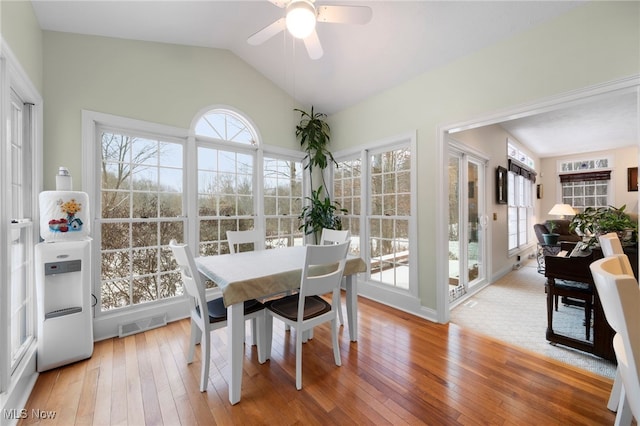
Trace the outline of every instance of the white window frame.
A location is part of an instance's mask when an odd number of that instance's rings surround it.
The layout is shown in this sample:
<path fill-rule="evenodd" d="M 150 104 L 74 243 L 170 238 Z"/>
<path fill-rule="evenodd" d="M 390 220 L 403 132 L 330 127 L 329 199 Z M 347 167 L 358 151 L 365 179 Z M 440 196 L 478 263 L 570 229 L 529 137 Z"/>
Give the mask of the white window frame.
<path fill-rule="evenodd" d="M 513 256 L 532 243 L 533 235 L 532 231 L 533 227 L 532 223 L 534 212 L 534 202 L 533 198 L 534 190 L 534 182 L 509 170 L 507 173 L 508 187 L 507 208 L 507 225 L 508 255 Z M 521 150 L 516 142 L 507 136 L 507 156 L 510 160 L 527 168 L 535 172 L 534 161 L 528 154 Z M 511 246 L 511 235 L 509 225 L 514 219 L 516 222 L 516 246 Z M 515 219 L 512 218 L 513 212 L 515 208 Z M 519 180 L 521 184 L 515 185 Z"/>
<path fill-rule="evenodd" d="M 263 229 L 265 222 L 262 202 L 263 182 L 262 168 L 264 155 L 275 158 L 294 159 L 301 162 L 305 153 L 277 147 L 265 146 L 260 142 L 260 136 L 256 131 L 257 143 L 252 145 L 239 143 L 226 143 L 196 136 L 194 132 L 195 125 L 202 115 L 214 109 L 234 110 L 230 107 L 216 105 L 204 109 L 195 116 L 190 129 L 184 129 L 91 111 L 82 111 L 83 133 L 83 191 L 88 193 L 93 212 L 97 214 L 100 204 L 100 180 L 99 173 L 101 160 L 100 145 L 97 129 L 103 127 L 114 129 L 127 129 L 136 133 L 159 136 L 164 140 L 170 138 L 176 141 L 184 141 L 184 176 L 183 219 L 186 223 L 185 238 L 193 253 L 197 253 L 199 243 L 198 230 L 197 181 L 197 147 L 201 144 L 246 152 L 253 152 L 257 155 L 253 176 L 255 212 L 254 218 L 256 225 Z M 113 334 L 112 329 L 126 317 L 148 316 L 156 312 L 166 312 L 168 320 L 183 317 L 186 310 L 185 297 L 173 297 L 102 312 L 97 308 L 95 314 L 96 336 Z M 99 231 L 92 222 L 94 232 L 96 237 L 92 246 L 93 259 L 100 259 Z M 100 295 L 100 268 L 94 268 L 93 275 L 94 295 Z M 303 173 L 303 192 L 307 192 L 308 179 Z M 239 114 L 253 126 L 252 122 L 243 113 Z M 217 293 L 218 289 L 209 289 L 208 294 Z"/>
<path fill-rule="evenodd" d="M 82 190 L 88 194 L 90 209 L 92 215 L 90 228 L 94 237 L 92 244 L 92 257 L 94 265 L 99 265 L 101 245 L 100 229 L 95 219 L 100 211 L 101 201 L 100 175 L 101 165 L 101 141 L 97 131 L 101 128 L 118 129 L 127 130 L 134 133 L 151 137 L 167 138 L 173 141 L 187 141 L 188 131 L 184 129 L 107 114 L 84 110 L 82 114 L 83 142 L 83 157 Z M 141 309 L 148 310 L 153 307 L 160 307 L 171 304 L 175 298 L 167 298 L 141 304 L 132 305 L 117 309 L 106 311 L 102 311 L 98 308 L 94 310 L 94 316 L 100 325 L 100 320 L 118 318 L 134 313 Z M 93 294 L 98 300 L 96 307 L 101 306 L 101 272 L 99 267 L 94 267 L 92 271 Z M 182 311 L 179 307 L 177 311 L 170 311 L 168 317 L 180 317 Z M 187 188 L 186 179 L 183 179 L 183 184 Z M 99 329 L 95 336 L 101 335 Z"/>
<path fill-rule="evenodd" d="M 258 212 L 258 201 L 261 191 L 259 186 L 262 179 L 262 175 L 259 171 L 262 163 L 260 162 L 258 153 L 261 149 L 259 148 L 260 144 L 254 145 L 248 145 L 218 141 L 196 135 L 195 140 L 196 149 L 201 148 L 218 150 L 222 151 L 238 153 L 252 157 L 253 164 L 252 183 L 252 194 L 253 212 L 249 215 L 235 215 L 231 217 L 239 221 L 245 219 L 254 220 L 254 229 L 262 229 Z M 198 237 L 195 241 L 199 242 L 193 252 L 197 255 L 201 255 L 201 239 L 199 233 L 199 224 L 203 217 L 207 220 L 225 220 L 220 216 L 201 216 L 197 210 L 198 225 L 196 230 Z M 197 183 L 197 174 L 199 170 L 197 163 L 192 167 L 187 166 L 187 169 L 193 169 L 196 174 L 195 178 Z M 221 243 L 226 240 L 226 236 L 221 236 Z M 197 184 L 194 190 L 197 191 Z"/>
<path fill-rule="evenodd" d="M 412 132 L 399 135 L 350 149 L 334 153 L 334 157 L 337 162 L 351 160 L 358 157 L 361 159 L 360 238 L 361 255 L 367 264 L 367 271 L 364 275 L 364 285 L 358 287 L 359 292 L 365 296 L 384 301 L 391 306 L 405 307 L 416 302 L 419 294 L 418 273 L 418 238 L 409 238 L 409 288 L 406 290 L 370 280 L 371 268 L 371 255 L 369 245 L 370 233 L 368 223 L 371 197 L 369 183 L 370 155 L 374 153 L 384 152 L 408 147 L 411 153 L 411 166 L 410 177 L 411 195 L 409 220 L 409 236 L 417 236 L 417 168 L 416 133 Z M 331 182 L 329 186 L 333 189 L 333 170 L 331 170 Z"/>
<path fill-rule="evenodd" d="M 300 151 L 293 151 L 282 148 L 272 147 L 264 147 L 261 157 L 262 159 L 260 170 L 263 170 L 262 176 L 264 176 L 264 157 L 287 161 L 293 161 L 301 164 L 302 170 L 302 190 L 300 204 L 304 207 L 305 198 L 308 193 L 308 171 L 304 167 L 304 152 Z M 260 196 L 258 202 L 258 212 L 263 212 L 261 223 L 262 229 L 267 229 L 266 224 L 266 219 L 287 218 L 291 218 L 292 216 L 278 214 L 274 215 L 269 215 L 265 212 L 264 205 L 264 196 Z M 299 230 L 301 243 L 304 242 L 304 234 L 302 230 Z M 262 179 L 262 191 L 264 191 L 264 179 Z"/>
<path fill-rule="evenodd" d="M 96 263 L 96 278 L 94 294 L 97 300 L 97 305 L 96 313 L 103 315 L 118 309 L 129 309 L 135 306 L 141 306 L 161 302 L 172 297 L 160 297 L 161 284 L 172 272 L 158 270 L 140 275 L 133 274 L 135 253 L 157 250 L 158 265 L 162 264 L 161 259 L 162 251 L 167 252 L 166 241 L 164 246 L 161 242 L 144 247 L 137 246 L 120 249 L 110 250 L 114 252 L 129 252 L 129 265 L 130 271 L 128 275 L 107 281 L 116 282 L 129 281 L 128 291 L 129 298 L 133 297 L 135 281 L 148 279 L 157 280 L 157 299 L 134 303 L 128 303 L 122 307 L 117 307 L 107 310 L 102 310 L 102 278 L 100 269 L 101 261 Z M 102 241 L 103 227 L 107 228 L 111 225 L 130 224 L 133 228 L 145 225 L 158 225 L 157 232 L 162 229 L 161 224 L 165 223 L 182 223 L 183 228 L 186 220 L 184 214 L 184 197 L 182 197 L 182 207 L 179 215 L 170 217 L 154 215 L 147 217 L 127 217 L 104 218 L 101 214 L 103 189 L 95 187 L 95 192 L 100 195 L 90 209 L 93 215 L 94 245 L 99 246 L 95 252 L 100 255 L 97 259 L 102 260 Z M 96 140 L 99 146 L 102 147 L 102 133 L 120 134 L 137 139 L 145 139 L 153 142 L 165 144 L 181 145 L 184 159 L 185 139 L 160 134 L 108 125 L 97 125 L 96 130 Z M 162 171 L 178 170 L 183 176 L 182 182 L 184 187 L 184 160 L 179 166 L 147 162 L 141 163 L 129 163 L 127 159 L 120 162 L 130 165 L 153 169 L 160 177 Z M 149 192 L 131 187 L 117 191 L 128 197 L 139 195 L 158 195 L 158 201 L 163 196 L 174 196 L 178 191 L 163 191 L 158 188 L 154 191 Z M 101 178 L 102 161 L 96 169 L 96 183 L 100 186 Z M 111 188 L 105 192 L 114 192 Z M 133 186 L 133 176 L 130 182 Z M 129 208 L 134 207 L 133 202 Z M 136 231 L 130 228 L 130 232 Z"/>
<path fill-rule="evenodd" d="M 615 171 L 614 156 L 601 156 L 599 157 L 590 157 L 582 159 L 562 160 L 557 160 L 557 172 L 559 177 L 564 174 L 578 174 L 582 172 L 587 173 L 601 171 L 611 171 L 611 179 L 605 181 L 606 191 L 607 200 L 605 204 L 597 203 L 591 207 L 605 207 L 611 205 L 615 205 L 615 193 L 612 182 Z M 557 186 L 558 203 L 564 203 L 572 205 L 576 211 L 581 211 L 590 206 L 586 202 L 584 206 L 577 206 L 565 199 L 563 184 L 558 177 Z M 564 166 L 568 164 L 574 164 L 581 163 L 585 166 L 574 170 L 567 170 Z M 606 159 L 607 167 L 598 167 L 598 163 Z M 589 163 L 593 163 L 595 167 L 589 167 Z M 592 182 L 590 181 L 582 181 L 584 187 L 584 182 Z M 571 197 L 572 201 L 575 198 Z"/>
<path fill-rule="evenodd" d="M 330 180 L 331 180 L 330 191 L 331 199 L 335 201 L 339 206 L 341 208 L 345 208 L 348 212 L 345 214 L 340 213 L 342 217 L 343 228 L 351 230 L 349 226 L 345 226 L 345 219 L 349 221 L 358 223 L 358 237 L 356 238 L 354 233 L 351 233 L 351 237 L 352 243 L 349 250 L 351 254 L 359 256 L 362 255 L 362 243 L 359 235 L 363 232 L 362 223 L 362 217 L 365 212 L 362 209 L 362 196 L 363 190 L 362 186 L 363 174 L 363 163 L 360 151 L 336 159 L 337 164 L 341 164 L 348 161 L 352 161 L 356 160 L 360 162 L 360 174 L 359 178 L 360 182 L 360 193 L 356 195 L 354 192 L 353 197 L 355 198 L 359 198 L 360 202 L 358 207 L 360 212 L 357 214 L 353 214 L 353 208 L 349 209 L 348 206 L 343 205 L 344 194 L 339 197 L 335 195 L 336 176 L 335 178 L 336 168 L 335 164 L 331 169 Z M 357 245 L 353 242 L 357 240 Z"/>
<path fill-rule="evenodd" d="M 11 177 L 11 149 L 6 126 L 0 134 L 0 144 L 2 152 L 0 156 L 0 230 L 0 276 L 0 409 L 19 407 L 20 403 L 29 392 L 35 381 L 35 372 L 36 340 L 31 338 L 20 355 L 20 360 L 12 365 L 10 349 L 10 290 L 12 257 L 10 247 L 13 227 L 10 222 L 12 218 Z M 25 250 L 28 255 L 25 261 L 32 265 L 34 248 L 39 238 L 39 228 L 38 195 L 42 189 L 42 153 L 43 101 L 41 96 L 7 44 L 0 36 L 0 119 L 4 124 L 9 121 L 11 91 L 15 92 L 23 102 L 32 104 L 30 137 L 31 141 L 31 152 L 28 160 L 31 165 L 31 171 L 24 176 L 31 188 L 30 201 L 25 205 L 30 205 L 30 210 L 22 213 L 24 222 L 17 224 L 20 230 L 28 229 L 27 243 L 30 247 Z M 33 327 L 32 336 L 36 334 L 35 278 L 34 267 L 27 267 L 27 290 L 31 293 L 33 306 L 30 306 L 27 320 Z"/>
<path fill-rule="evenodd" d="M 533 215 L 533 182 L 508 170 L 507 174 L 509 191 L 507 210 L 508 208 L 508 213 L 509 221 L 511 221 L 511 210 L 516 209 L 515 215 L 516 215 L 517 228 L 516 232 L 517 236 L 517 242 L 516 246 L 512 246 L 509 240 L 508 247 L 509 255 L 512 255 L 520 251 L 530 243 L 532 238 L 531 231 L 533 225 L 531 224 Z M 518 180 L 521 181 L 522 186 L 513 184 Z M 512 201 L 511 191 L 513 191 L 513 198 L 516 199 Z M 520 193 L 522 189 L 525 193 Z M 508 237 L 510 240 L 511 233 Z"/>

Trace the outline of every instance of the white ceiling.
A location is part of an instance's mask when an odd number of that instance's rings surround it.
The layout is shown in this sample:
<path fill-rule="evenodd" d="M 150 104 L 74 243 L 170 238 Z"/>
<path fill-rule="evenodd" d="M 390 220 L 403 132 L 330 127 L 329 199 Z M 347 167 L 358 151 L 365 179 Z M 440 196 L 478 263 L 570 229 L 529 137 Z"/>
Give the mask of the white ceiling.
<path fill-rule="evenodd" d="M 592 101 L 533 115 L 528 117 L 499 123 L 518 140 L 524 143 L 541 158 L 585 152 L 590 152 L 638 145 L 640 141 L 640 117 L 638 96 L 637 92 L 625 92 L 613 95 L 603 95 Z"/>
<path fill-rule="evenodd" d="M 316 0 L 316 4 L 367 5 L 373 9 L 373 19 L 366 25 L 333 24 L 321 23 L 316 29 L 325 53 L 319 60 L 310 60 L 301 40 L 292 40 L 285 31 L 259 46 L 251 46 L 245 41 L 249 36 L 282 16 L 285 12 L 268 1 L 186 1 L 146 1 L 40 0 L 32 2 L 42 29 L 47 30 L 226 49 L 240 57 L 305 106 L 315 105 L 315 110 L 332 114 L 420 74 L 549 20 L 583 3 L 578 1 L 352 1 Z M 559 147 L 544 132 L 557 136 L 566 123 L 579 124 L 578 112 L 568 112 L 562 116 L 570 120 L 560 120 L 557 115 L 525 119 L 510 123 L 509 131 L 540 155 L 553 155 L 553 147 Z M 590 124 L 614 124 L 615 118 L 632 114 L 627 111 L 607 116 L 607 120 L 601 120 L 584 106 L 579 113 L 588 115 Z M 575 137 L 579 132 L 573 127 L 567 132 Z M 554 122 L 553 132 L 543 124 Z M 632 112 L 637 118 L 637 102 Z M 612 133 L 608 130 L 599 130 L 608 136 Z M 597 133 L 591 128 L 589 134 Z"/>

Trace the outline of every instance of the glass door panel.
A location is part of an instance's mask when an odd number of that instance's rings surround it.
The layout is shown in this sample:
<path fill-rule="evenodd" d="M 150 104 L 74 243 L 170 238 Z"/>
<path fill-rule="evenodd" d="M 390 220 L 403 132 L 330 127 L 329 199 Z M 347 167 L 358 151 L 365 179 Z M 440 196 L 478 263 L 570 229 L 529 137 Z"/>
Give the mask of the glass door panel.
<path fill-rule="evenodd" d="M 448 281 L 449 301 L 452 302 L 467 294 L 469 288 L 486 280 L 485 254 L 486 234 L 485 191 L 484 162 L 466 153 L 456 150 L 451 150 L 449 158 L 448 170 L 449 182 L 449 220 L 448 232 L 449 270 Z"/>
<path fill-rule="evenodd" d="M 449 214 L 448 237 L 448 265 L 449 273 L 448 278 L 450 301 L 454 300 L 465 292 L 465 287 L 461 285 L 460 272 L 460 259 L 462 255 L 460 248 L 460 193 L 459 189 L 460 183 L 460 164 L 461 160 L 458 155 L 451 155 L 449 159 L 448 169 L 449 183 Z"/>

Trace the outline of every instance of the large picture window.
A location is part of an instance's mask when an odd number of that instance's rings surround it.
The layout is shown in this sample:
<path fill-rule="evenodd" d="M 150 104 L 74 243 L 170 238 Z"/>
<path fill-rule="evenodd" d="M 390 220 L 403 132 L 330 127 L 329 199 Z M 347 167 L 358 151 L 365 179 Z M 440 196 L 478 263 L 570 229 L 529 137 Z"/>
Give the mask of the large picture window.
<path fill-rule="evenodd" d="M 188 243 L 196 255 L 218 255 L 230 252 L 225 231 L 255 229 L 266 230 L 267 248 L 303 243 L 297 220 L 303 196 L 302 152 L 273 149 L 264 154 L 256 131 L 245 116 L 229 109 L 214 109 L 203 114 L 194 124 L 194 136 L 188 137 L 188 131 L 95 113 L 88 113 L 85 119 L 87 129 L 94 122 L 96 147 L 91 153 L 100 169 L 88 174 L 94 181 L 96 201 L 94 244 L 98 244 L 100 257 L 96 293 L 99 297 L 99 313 L 132 308 L 142 304 L 156 303 L 183 294 L 180 275 L 168 245 L 171 239 Z"/>
<path fill-rule="evenodd" d="M 351 252 L 364 258 L 369 264 L 366 281 L 375 284 L 381 288 L 417 292 L 417 284 L 411 278 L 415 271 L 416 265 L 412 264 L 415 239 L 410 236 L 415 230 L 415 222 L 413 214 L 414 197 L 412 144 L 409 138 L 395 143 L 391 142 L 346 155 L 336 157 L 338 163 L 333 172 L 333 196 L 336 202 L 348 211 L 342 218 L 343 229 L 348 229 L 351 234 Z"/>
<path fill-rule="evenodd" d="M 411 159 L 411 151 L 407 148 L 400 148 L 371 154 L 369 158 L 368 176 L 370 191 L 369 210 L 368 219 L 371 269 L 370 280 L 405 289 L 409 289 L 409 222 L 411 210 L 411 189 L 410 185 Z"/>
<path fill-rule="evenodd" d="M 101 146 L 100 213 L 97 223 L 100 230 L 101 311 L 105 311 L 162 299 L 182 294 L 180 277 L 170 266 L 173 262 L 171 253 L 167 246 L 172 238 L 184 240 L 183 195 L 183 144 L 145 135 L 104 128 L 99 128 Z"/>

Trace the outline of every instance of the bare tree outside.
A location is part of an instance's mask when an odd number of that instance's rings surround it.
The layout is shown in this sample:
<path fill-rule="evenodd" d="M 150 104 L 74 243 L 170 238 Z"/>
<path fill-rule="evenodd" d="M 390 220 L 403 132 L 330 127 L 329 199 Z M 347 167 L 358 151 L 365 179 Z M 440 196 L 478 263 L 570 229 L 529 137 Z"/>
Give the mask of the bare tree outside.
<path fill-rule="evenodd" d="M 303 167 L 301 161 L 292 161 L 273 158 L 265 158 L 264 163 L 264 211 L 266 219 L 266 248 L 273 248 L 291 246 L 302 243 L 303 237 L 300 227 L 299 213 L 302 209 L 302 175 Z"/>
<path fill-rule="evenodd" d="M 182 294 L 181 280 L 173 257 L 167 246 L 172 237 L 181 242 L 184 238 L 184 223 L 178 217 L 182 215 L 182 172 L 181 167 L 182 145 L 109 132 L 102 132 L 101 193 L 100 225 L 101 233 L 101 308 L 107 310 L 147 302 Z M 179 155 L 179 161 L 175 161 L 175 155 Z"/>

